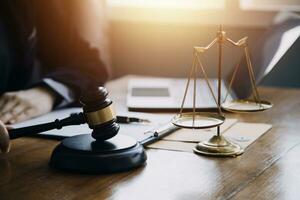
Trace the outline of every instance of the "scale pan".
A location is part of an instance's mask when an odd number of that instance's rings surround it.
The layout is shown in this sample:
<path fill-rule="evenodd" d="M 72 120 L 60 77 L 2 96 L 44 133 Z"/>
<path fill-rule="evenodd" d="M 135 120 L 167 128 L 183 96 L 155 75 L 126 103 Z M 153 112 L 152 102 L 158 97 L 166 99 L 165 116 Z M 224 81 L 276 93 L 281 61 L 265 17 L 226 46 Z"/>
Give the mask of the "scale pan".
<path fill-rule="evenodd" d="M 225 119 L 226 118 L 222 115 L 216 113 L 200 112 L 186 112 L 188 113 L 177 114 L 177 115 L 173 117 L 172 122 L 174 125 L 182 128 L 195 129 L 202 129 L 215 127 L 220 125 L 224 123 Z"/>
<path fill-rule="evenodd" d="M 267 101 L 263 100 L 259 103 L 253 100 L 245 99 L 240 99 L 236 100 L 230 101 L 223 103 L 221 107 L 225 110 L 230 111 L 228 112 L 244 113 L 253 112 L 257 112 L 264 111 L 270 109 L 273 105 L 273 104 Z"/>

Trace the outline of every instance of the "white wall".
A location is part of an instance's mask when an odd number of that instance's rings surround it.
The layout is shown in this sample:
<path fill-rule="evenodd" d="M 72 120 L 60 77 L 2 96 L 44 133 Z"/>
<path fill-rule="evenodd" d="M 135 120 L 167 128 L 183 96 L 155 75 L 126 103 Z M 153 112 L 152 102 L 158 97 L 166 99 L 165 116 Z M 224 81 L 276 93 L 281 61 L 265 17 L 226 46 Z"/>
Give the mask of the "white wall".
<path fill-rule="evenodd" d="M 218 25 L 177 24 L 159 23 L 123 22 L 113 21 L 111 24 L 111 47 L 113 74 L 115 78 L 127 74 L 137 74 L 163 76 L 180 77 L 186 76 L 192 60 L 192 56 L 193 46 L 197 45 L 202 46 L 206 46 L 215 36 L 218 29 Z M 225 26 L 228 36 L 233 39 L 237 40 L 245 36 L 249 36 L 249 45 L 254 44 L 257 38 L 261 35 L 265 28 L 261 27 L 237 27 Z M 240 58 L 241 54 L 241 50 L 228 45 L 224 49 L 224 75 L 226 75 L 233 66 Z M 217 59 L 217 48 L 214 48 L 203 57 L 203 62 L 206 67 L 208 73 L 211 77 L 216 75 Z"/>
<path fill-rule="evenodd" d="M 268 12 L 264 11 L 241 10 L 239 6 L 239 0 L 227 0 L 226 7 L 221 9 L 203 9 L 191 7 L 182 9 L 178 8 L 141 7 L 110 5 L 111 54 L 112 62 L 113 76 L 118 77 L 127 74 L 137 74 L 161 76 L 181 77 L 185 77 L 191 64 L 193 47 L 194 45 L 205 46 L 215 37 L 219 24 L 223 24 L 228 36 L 234 40 L 247 36 L 249 37 L 250 50 L 257 39 L 271 23 L 276 12 L 272 11 Z M 225 76 L 241 57 L 239 49 L 225 47 L 225 53 L 223 73 Z M 216 76 L 217 54 L 216 48 L 206 54 L 203 63 L 206 64 L 207 72 L 211 77 Z"/>
<path fill-rule="evenodd" d="M 193 45 L 206 46 L 215 36 L 219 23 L 222 23 L 229 37 L 236 40 L 249 35 L 250 50 L 257 39 L 270 24 L 275 13 L 271 12 L 241 11 L 238 7 L 237 3 L 229 5 L 233 6 L 222 10 L 199 10 L 195 9 L 189 10 L 148 9 L 116 7 L 109 7 L 109 15 L 107 15 L 107 8 L 104 0 L 76 0 L 78 7 L 78 14 L 81 15 L 79 22 L 80 28 L 82 33 L 91 44 L 101 50 L 101 57 L 112 69 L 113 73 L 113 77 L 117 77 L 128 74 L 135 74 L 178 77 L 185 77 L 191 64 Z M 224 71 L 225 76 L 239 59 L 241 55 L 239 49 L 225 47 Z M 215 48 L 206 54 L 203 58 L 203 62 L 207 69 L 208 74 L 212 77 L 216 75 L 217 53 Z"/>

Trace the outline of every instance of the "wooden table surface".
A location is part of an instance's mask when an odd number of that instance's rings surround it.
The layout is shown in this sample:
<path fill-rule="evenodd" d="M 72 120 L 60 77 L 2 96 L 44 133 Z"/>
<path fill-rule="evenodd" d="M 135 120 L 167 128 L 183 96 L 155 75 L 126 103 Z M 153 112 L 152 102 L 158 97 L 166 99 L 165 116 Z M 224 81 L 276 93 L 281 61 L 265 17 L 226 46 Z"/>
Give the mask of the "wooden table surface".
<path fill-rule="evenodd" d="M 13 141 L 11 152 L 5 155 L 0 155 L 0 199 L 35 199 L 39 200 L 46 199 L 60 200 L 65 199 L 72 199 L 85 200 L 94 199 L 143 200 L 148 199 L 153 200 L 160 199 L 164 200 L 223 199 L 300 199 L 300 94 L 300 90 L 271 88 L 260 88 L 261 96 L 273 102 L 274 106 L 270 111 L 253 114 L 226 114 L 247 122 L 261 122 L 273 124 L 273 128 L 249 147 L 244 154 L 236 158 L 217 158 L 200 156 L 190 153 L 161 150 L 147 150 L 148 159 L 147 165 L 136 170 L 127 172 L 107 175 L 87 175 L 68 173 L 52 169 L 48 167 L 49 158 L 53 149 L 60 142 L 53 140 L 34 138 L 20 138 Z M 127 77 L 109 83 L 108 87 L 118 110 L 124 110 Z"/>

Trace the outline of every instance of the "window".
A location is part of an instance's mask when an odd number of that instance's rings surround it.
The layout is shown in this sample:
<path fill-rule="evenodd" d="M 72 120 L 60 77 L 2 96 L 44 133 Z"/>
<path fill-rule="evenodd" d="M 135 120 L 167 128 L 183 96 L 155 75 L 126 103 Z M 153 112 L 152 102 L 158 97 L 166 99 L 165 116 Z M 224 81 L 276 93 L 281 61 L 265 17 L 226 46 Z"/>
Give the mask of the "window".
<path fill-rule="evenodd" d="M 271 11 L 278 11 L 283 10 L 296 11 L 300 11 L 300 1 L 298 0 L 241 0 L 241 1 L 240 5 L 242 9 L 248 10 L 252 10 Z"/>
<path fill-rule="evenodd" d="M 182 23 L 195 24 L 193 23 L 202 24 L 220 24 L 238 26 L 247 26 L 264 27 L 270 25 L 273 21 L 273 19 L 279 10 L 300 11 L 300 0 L 106 0 L 110 9 L 110 19 L 113 21 L 130 21 L 164 23 L 176 23 L 174 24 Z"/>
<path fill-rule="evenodd" d="M 225 7 L 225 0 L 108 0 L 108 4 L 111 6 L 135 7 L 152 8 L 165 8 L 174 9 L 172 8 L 179 9 L 184 9 L 188 8 L 197 9 L 221 9 Z"/>

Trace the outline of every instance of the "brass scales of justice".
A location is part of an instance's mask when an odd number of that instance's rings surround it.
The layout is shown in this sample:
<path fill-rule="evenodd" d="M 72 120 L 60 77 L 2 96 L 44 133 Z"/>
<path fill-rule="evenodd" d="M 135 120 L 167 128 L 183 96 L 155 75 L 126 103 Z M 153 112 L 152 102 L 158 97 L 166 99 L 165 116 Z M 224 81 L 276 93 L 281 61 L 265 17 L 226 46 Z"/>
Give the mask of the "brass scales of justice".
<path fill-rule="evenodd" d="M 180 110 L 178 114 L 173 117 L 172 122 L 175 125 L 182 128 L 191 129 L 203 129 L 217 127 L 217 134 L 207 141 L 200 141 L 194 149 L 194 153 L 213 156 L 237 156 L 243 153 L 244 149 L 220 134 L 220 126 L 225 122 L 225 116 L 222 112 L 222 109 L 231 112 L 242 113 L 259 112 L 272 108 L 272 103 L 261 99 L 256 86 L 255 78 L 248 48 L 247 37 L 245 37 L 236 42 L 227 37 L 225 31 L 222 30 L 222 25 L 220 28 L 215 39 L 206 47 L 202 47 L 194 46 L 192 65 L 189 74 Z M 221 100 L 222 57 L 223 51 L 223 45 L 227 42 L 237 47 L 243 48 L 252 89 L 252 99 L 239 99 L 227 100 L 227 97 L 230 91 L 240 64 L 236 65 L 233 72 L 225 98 Z M 200 55 L 215 45 L 218 42 L 218 80 L 217 97 L 215 96 L 204 67 L 200 59 Z M 197 76 L 199 67 L 211 94 L 217 106 L 217 112 L 200 112 L 196 111 L 196 101 L 197 93 L 196 89 L 197 85 Z M 187 94 L 191 80 L 193 78 L 193 107 L 192 112 L 183 112 Z"/>

